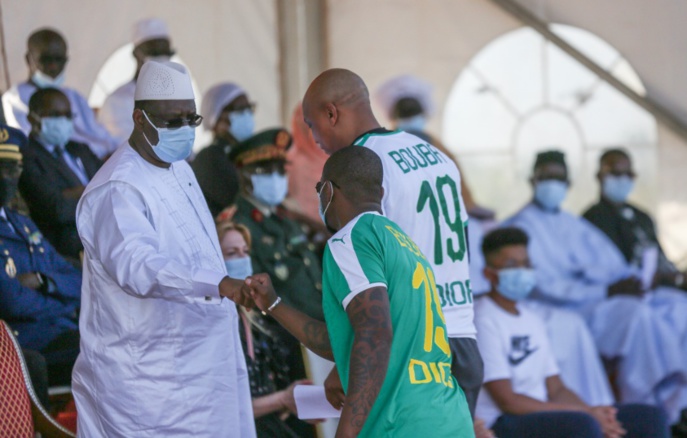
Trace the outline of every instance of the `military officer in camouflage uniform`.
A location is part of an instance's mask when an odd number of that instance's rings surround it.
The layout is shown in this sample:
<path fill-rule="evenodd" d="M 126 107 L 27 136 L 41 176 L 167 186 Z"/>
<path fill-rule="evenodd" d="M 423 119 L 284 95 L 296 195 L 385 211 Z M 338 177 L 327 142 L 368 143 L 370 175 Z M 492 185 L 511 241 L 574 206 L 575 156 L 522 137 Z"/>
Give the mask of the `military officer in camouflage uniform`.
<path fill-rule="evenodd" d="M 275 289 L 279 291 L 283 300 L 289 304 L 320 320 L 324 320 L 321 303 L 321 261 L 314 251 L 314 247 L 308 240 L 301 226 L 296 222 L 286 217 L 281 204 L 287 194 L 288 182 L 284 167 L 286 163 L 286 150 L 291 146 L 291 137 L 287 131 L 280 129 L 271 129 L 259 133 L 241 143 L 231 151 L 230 158 L 239 170 L 241 189 L 234 221 L 246 225 L 250 230 L 254 243 L 252 251 L 253 269 L 256 273 L 268 273 L 273 280 Z"/>
<path fill-rule="evenodd" d="M 70 384 L 72 368 L 79 350 L 78 311 L 80 304 L 81 273 L 63 259 L 47 241 L 30 218 L 11 209 L 10 204 L 16 193 L 21 167 L 22 155 L 18 146 L 25 138 L 20 131 L 0 124 L 0 317 L 10 325 L 22 348 L 40 352 L 46 358 L 50 385 Z"/>

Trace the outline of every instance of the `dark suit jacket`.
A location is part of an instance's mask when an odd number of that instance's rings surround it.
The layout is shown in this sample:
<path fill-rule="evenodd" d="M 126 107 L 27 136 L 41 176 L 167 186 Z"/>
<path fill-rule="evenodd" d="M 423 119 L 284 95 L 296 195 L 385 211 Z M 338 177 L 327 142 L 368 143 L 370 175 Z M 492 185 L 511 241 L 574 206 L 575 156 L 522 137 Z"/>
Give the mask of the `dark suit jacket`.
<path fill-rule="evenodd" d="M 82 185 L 81 181 L 68 166 L 56 158 L 31 135 L 26 147 L 22 149 L 24 169 L 19 181 L 19 189 L 28 206 L 32 218 L 46 237 L 57 250 L 61 254 L 72 257 L 78 258 L 82 247 L 76 228 L 75 216 L 78 200 L 65 198 L 62 193 L 64 190 Z M 91 151 L 87 145 L 70 141 L 65 148 L 73 158 L 81 161 L 90 180 L 100 167 L 102 163 Z"/>
<path fill-rule="evenodd" d="M 51 341 L 65 331 L 76 330 L 78 326 L 77 313 L 80 306 L 81 273 L 64 260 L 44 238 L 34 223 L 27 217 L 5 208 L 8 221 L 14 229 L 14 233 L 4 222 L 0 222 L 0 319 L 4 319 L 13 328 L 22 347 L 37 350 L 41 350 Z M 19 274 L 38 271 L 48 278 L 49 287 L 44 292 L 22 286 L 17 278 Z"/>
<path fill-rule="evenodd" d="M 235 203 L 239 189 L 239 184 L 238 171 L 228 157 L 230 146 L 223 142 L 215 140 L 211 145 L 201 150 L 197 155 L 191 164 L 194 173 L 205 198 L 211 213 L 215 217 L 219 214 L 227 207 Z"/>

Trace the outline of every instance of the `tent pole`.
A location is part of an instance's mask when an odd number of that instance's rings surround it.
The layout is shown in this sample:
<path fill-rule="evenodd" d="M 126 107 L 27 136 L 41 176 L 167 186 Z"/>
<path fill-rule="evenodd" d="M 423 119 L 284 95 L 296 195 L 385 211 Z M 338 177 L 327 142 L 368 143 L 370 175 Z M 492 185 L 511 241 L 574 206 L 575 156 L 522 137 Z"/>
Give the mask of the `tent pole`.
<path fill-rule="evenodd" d="M 571 45 L 552 31 L 546 22 L 540 19 L 526 8 L 519 4 L 514 0 L 490 0 L 503 10 L 523 23 L 536 31 L 546 39 L 584 66 L 618 91 L 653 115 L 661 122 L 685 140 L 687 140 L 687 125 L 669 110 L 657 102 L 646 96 L 641 96 L 591 59 Z"/>

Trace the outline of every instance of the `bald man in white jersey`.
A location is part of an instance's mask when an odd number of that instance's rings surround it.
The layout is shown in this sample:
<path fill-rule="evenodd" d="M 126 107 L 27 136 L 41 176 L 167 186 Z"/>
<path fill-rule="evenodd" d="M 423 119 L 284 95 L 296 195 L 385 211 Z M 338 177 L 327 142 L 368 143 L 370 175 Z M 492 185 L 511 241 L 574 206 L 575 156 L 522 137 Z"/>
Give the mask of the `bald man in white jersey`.
<path fill-rule="evenodd" d="M 483 363 L 476 343 L 466 237 L 467 215 L 460 192 L 461 176 L 454 162 L 437 149 L 420 138 L 402 131 L 390 131 L 381 127 L 371 109 L 368 90 L 362 79 L 353 72 L 342 69 L 332 69 L 324 72 L 312 82 L 303 99 L 304 122 L 311 128 L 315 140 L 328 155 L 348 146 L 363 146 L 373 151 L 382 159 L 384 196 L 382 202 L 383 213 L 398 224 L 415 241 L 432 265 L 447 327 L 453 357 L 452 372 L 465 393 L 472 415 L 483 376 Z M 330 389 L 327 396 L 333 404 L 340 402 Z M 329 386 L 336 376 L 329 376 Z"/>

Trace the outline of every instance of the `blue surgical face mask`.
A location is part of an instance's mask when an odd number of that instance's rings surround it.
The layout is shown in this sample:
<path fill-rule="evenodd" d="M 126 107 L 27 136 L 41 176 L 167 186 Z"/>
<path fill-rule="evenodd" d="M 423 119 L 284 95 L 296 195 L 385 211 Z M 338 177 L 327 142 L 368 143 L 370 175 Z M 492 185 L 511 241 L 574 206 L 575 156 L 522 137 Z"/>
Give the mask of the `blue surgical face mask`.
<path fill-rule="evenodd" d="M 565 198 L 568 190 L 568 183 L 558 180 L 544 180 L 536 182 L 534 196 L 536 200 L 544 209 L 552 211 L 558 209 Z"/>
<path fill-rule="evenodd" d="M 423 114 L 419 114 L 408 118 L 398 119 L 396 126 L 398 130 L 417 132 L 421 132 L 425 129 L 426 123 L 426 119 Z"/>
<path fill-rule="evenodd" d="M 183 160 L 190 156 L 195 138 L 195 128 L 188 125 L 173 129 L 156 127 L 149 119 L 145 111 L 142 112 L 149 124 L 158 132 L 158 142 L 155 146 L 149 141 L 144 132 L 143 135 L 157 157 L 163 162 L 170 163 Z"/>
<path fill-rule="evenodd" d="M 253 196 L 258 200 L 269 206 L 277 206 L 284 200 L 288 191 L 288 179 L 286 175 L 283 175 L 278 172 L 274 172 L 270 174 L 259 174 L 251 175 L 251 180 L 253 187 Z"/>
<path fill-rule="evenodd" d="M 229 131 L 236 140 L 243 141 L 247 139 L 253 134 L 255 125 L 253 111 L 249 109 L 241 111 L 229 112 L 229 118 L 230 124 Z"/>
<path fill-rule="evenodd" d="M 54 78 L 51 77 L 39 70 L 35 70 L 37 71 L 32 75 L 32 82 L 39 88 L 61 88 L 64 83 L 65 78 L 64 71 Z"/>
<path fill-rule="evenodd" d="M 242 280 L 252 275 L 253 273 L 252 263 L 249 256 L 238 258 L 225 260 L 226 269 L 229 277 Z"/>
<path fill-rule="evenodd" d="M 532 291 L 536 284 L 536 280 L 535 271 L 530 268 L 509 268 L 498 270 L 498 276 L 499 282 L 496 289 L 502 296 L 513 301 L 519 301 L 525 299 Z"/>
<path fill-rule="evenodd" d="M 624 203 L 634 187 L 634 180 L 629 176 L 625 175 L 619 176 L 608 175 L 603 178 L 602 185 L 602 191 L 604 196 L 610 200 L 617 203 Z"/>
<path fill-rule="evenodd" d="M 329 200 L 326 206 L 326 207 L 323 208 L 321 202 L 319 204 L 319 209 L 318 207 L 320 217 L 323 223 L 328 227 L 326 220 L 326 212 L 331 204 L 331 203 L 333 199 L 333 188 L 332 191 L 332 196 Z M 321 194 L 326 184 L 323 184 L 318 194 L 318 198 L 321 199 Z M 331 181 L 327 181 L 327 183 L 332 184 Z"/>
<path fill-rule="evenodd" d="M 64 146 L 72 136 L 74 131 L 73 123 L 71 119 L 61 116 L 63 117 L 44 117 L 40 118 L 41 126 L 41 130 L 39 137 L 45 144 L 56 146 Z"/>

